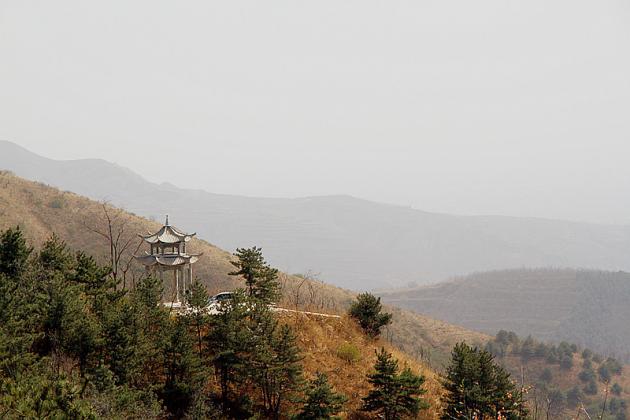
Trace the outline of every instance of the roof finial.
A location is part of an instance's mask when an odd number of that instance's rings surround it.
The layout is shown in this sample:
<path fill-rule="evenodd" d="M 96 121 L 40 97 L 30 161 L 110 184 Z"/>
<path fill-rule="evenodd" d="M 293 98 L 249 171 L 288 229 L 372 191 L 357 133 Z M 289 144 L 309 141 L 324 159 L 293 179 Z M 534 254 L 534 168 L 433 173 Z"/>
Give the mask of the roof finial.
<path fill-rule="evenodd" d="M 169 224 L 169 217 L 167 213 L 166 218 L 166 220 L 165 225 L 168 226 Z"/>

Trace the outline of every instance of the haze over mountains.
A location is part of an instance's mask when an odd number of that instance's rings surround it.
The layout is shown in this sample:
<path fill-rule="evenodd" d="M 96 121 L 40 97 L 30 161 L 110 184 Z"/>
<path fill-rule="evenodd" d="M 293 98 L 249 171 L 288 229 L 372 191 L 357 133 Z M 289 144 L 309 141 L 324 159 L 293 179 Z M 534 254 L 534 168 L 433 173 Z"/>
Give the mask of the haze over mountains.
<path fill-rule="evenodd" d="M 626 361 L 630 360 L 630 330 L 627 325 L 630 314 L 628 299 L 630 295 L 630 273 L 619 272 L 585 271 L 569 269 L 520 269 L 472 274 L 454 281 L 428 286 L 383 293 L 383 300 L 388 303 L 478 331 L 494 334 L 501 329 L 513 331 L 522 336 L 531 335 L 541 340 L 558 342 L 564 340 L 588 347 L 604 354 L 612 354 Z"/>
<path fill-rule="evenodd" d="M 99 200 L 105 200 L 143 216 L 162 219 L 166 213 L 183 229 L 197 231 L 199 236 L 227 250 L 233 250 L 238 246 L 259 245 L 272 263 L 285 271 L 303 273 L 310 270 L 320 274 L 322 279 L 343 287 L 359 290 L 405 285 L 410 282 L 427 283 L 476 271 L 520 267 L 575 267 L 617 270 L 630 270 L 630 226 L 600 225 L 540 219 L 493 216 L 457 216 L 429 213 L 409 208 L 366 201 L 347 196 L 330 196 L 289 199 L 233 196 L 180 188 L 170 184 L 150 183 L 129 169 L 98 159 L 65 161 L 48 159 L 30 152 L 13 143 L 0 140 L 0 169 L 7 169 L 19 176 L 49 184 Z M 186 165 L 175 155 L 157 163 L 175 184 L 186 185 Z"/>

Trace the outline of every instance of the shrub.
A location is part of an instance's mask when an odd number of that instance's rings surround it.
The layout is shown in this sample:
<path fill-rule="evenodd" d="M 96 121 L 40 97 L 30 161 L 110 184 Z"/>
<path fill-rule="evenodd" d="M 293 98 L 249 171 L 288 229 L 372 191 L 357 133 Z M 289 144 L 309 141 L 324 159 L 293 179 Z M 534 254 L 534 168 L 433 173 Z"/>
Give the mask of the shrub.
<path fill-rule="evenodd" d="M 545 368 L 542 372 L 540 376 L 540 380 L 546 383 L 550 383 L 552 381 L 553 377 L 551 370 L 549 368 Z"/>
<path fill-rule="evenodd" d="M 622 387 L 617 383 L 615 383 L 611 388 L 611 392 L 616 395 L 618 396 L 620 395 L 622 391 Z"/>
<path fill-rule="evenodd" d="M 584 393 L 588 394 L 589 395 L 596 395 L 598 391 L 597 382 L 596 384 L 595 380 L 592 380 L 588 382 L 584 389 Z"/>
<path fill-rule="evenodd" d="M 608 358 L 604 363 L 604 364 L 612 374 L 617 375 L 621 375 L 623 366 L 620 362 L 613 358 Z"/>
<path fill-rule="evenodd" d="M 358 348 L 354 344 L 350 343 L 343 343 L 338 347 L 337 352 L 337 356 L 348 363 L 352 364 L 360 359 L 360 352 Z"/>
<path fill-rule="evenodd" d="M 316 378 L 310 382 L 306 391 L 306 398 L 300 413 L 293 417 L 293 420 L 340 419 L 336 415 L 342 408 L 347 399 L 344 395 L 336 393 L 329 384 L 326 375 L 318 372 Z"/>
<path fill-rule="evenodd" d="M 590 382 L 595 380 L 595 372 L 591 369 L 584 369 L 579 373 L 578 377 L 581 381 L 585 383 Z"/>
<path fill-rule="evenodd" d="M 392 420 L 417 415 L 421 409 L 426 409 L 429 405 L 420 397 L 427 392 L 423 387 L 425 380 L 424 376 L 414 374 L 409 368 L 405 368 L 399 373 L 398 361 L 382 348 L 377 354 L 377 360 L 374 366 L 374 373 L 368 374 L 368 382 L 372 385 L 372 389 L 367 396 L 363 398 L 362 411 L 368 412 L 386 420 Z"/>
<path fill-rule="evenodd" d="M 383 313 L 380 299 L 369 293 L 362 293 L 357 296 L 357 300 L 353 302 L 349 310 L 349 314 L 352 318 L 356 319 L 365 333 L 371 337 L 376 337 L 380 335 L 381 328 L 391 323 L 392 315 L 388 313 Z"/>
<path fill-rule="evenodd" d="M 565 370 L 570 370 L 573 366 L 573 359 L 571 355 L 570 355 L 564 354 L 566 355 L 563 355 L 560 361 L 560 367 Z"/>
<path fill-rule="evenodd" d="M 578 406 L 579 403 L 583 401 L 584 397 L 584 395 L 582 391 L 576 386 L 567 392 L 566 398 L 567 402 L 567 403 L 570 408 L 574 408 Z"/>
<path fill-rule="evenodd" d="M 606 365 L 604 364 L 603 364 L 599 366 L 598 371 L 599 376 L 601 380 L 601 381 L 606 383 L 611 381 L 610 380 L 612 379 L 612 375 L 610 371 Z"/>
<path fill-rule="evenodd" d="M 488 419 L 505 418 L 513 420 L 523 420 L 529 416 L 522 397 L 522 393 L 517 390 L 508 372 L 501 366 L 494 361 L 492 355 L 485 351 L 471 347 L 464 343 L 458 343 L 452 351 L 451 362 L 446 371 L 443 381 L 445 392 L 444 400 L 445 406 L 441 419 L 467 419 L 478 418 Z"/>
<path fill-rule="evenodd" d="M 60 209 L 64 207 L 64 201 L 61 197 L 57 197 L 49 202 L 49 207 L 55 209 Z"/>

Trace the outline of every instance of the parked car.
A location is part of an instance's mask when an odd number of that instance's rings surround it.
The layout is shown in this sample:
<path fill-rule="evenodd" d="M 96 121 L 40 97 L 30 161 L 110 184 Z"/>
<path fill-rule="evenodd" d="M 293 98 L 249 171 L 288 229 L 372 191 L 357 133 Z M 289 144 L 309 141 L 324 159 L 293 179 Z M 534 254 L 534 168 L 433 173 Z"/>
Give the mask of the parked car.
<path fill-rule="evenodd" d="M 206 308 L 208 314 L 215 315 L 221 312 L 223 305 L 232 300 L 234 295 L 232 292 L 223 292 L 211 297 Z"/>

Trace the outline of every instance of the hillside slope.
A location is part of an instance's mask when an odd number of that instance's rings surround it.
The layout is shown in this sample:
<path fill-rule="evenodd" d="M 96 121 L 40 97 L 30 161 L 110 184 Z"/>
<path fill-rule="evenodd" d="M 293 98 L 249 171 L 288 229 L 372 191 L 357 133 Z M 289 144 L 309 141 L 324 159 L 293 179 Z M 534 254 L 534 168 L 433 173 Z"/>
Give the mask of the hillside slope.
<path fill-rule="evenodd" d="M 309 270 L 320 272 L 323 278 L 339 286 L 359 290 L 405 285 L 410 282 L 424 283 L 470 272 L 528 266 L 585 267 L 630 270 L 630 261 L 626 256 L 630 243 L 630 226 L 607 226 L 547 220 L 489 216 L 485 217 L 464 217 L 429 213 L 409 208 L 376 203 L 345 196 L 337 196 L 290 199 L 255 198 L 214 194 L 203 191 L 181 189 L 169 184 L 158 185 L 147 181 L 130 170 L 102 160 L 57 161 L 38 156 L 12 143 L 0 141 L 0 169 L 7 169 L 25 178 L 43 182 L 98 200 L 105 200 L 143 216 L 161 220 L 164 214 L 170 214 L 179 226 L 186 230 L 196 230 L 221 248 L 233 251 L 236 247 L 256 244 L 263 247 L 268 258 L 274 265 L 288 272 L 303 273 Z"/>
<path fill-rule="evenodd" d="M 628 300 L 630 293 L 630 273 L 616 272 L 541 269 L 533 270 L 523 269 L 491 272 L 474 274 L 457 280 L 424 287 L 381 293 L 385 302 L 416 311 L 423 314 L 491 334 L 503 329 L 514 331 L 520 335 L 532 335 L 542 340 L 555 341 L 566 340 L 605 354 L 612 354 L 624 360 L 630 359 L 630 329 L 626 326 L 630 315 Z"/>
<path fill-rule="evenodd" d="M 104 211 L 101 204 L 75 194 L 61 191 L 43 184 L 24 180 L 6 172 L 0 172 L 0 230 L 20 224 L 28 239 L 36 246 L 40 245 L 54 232 L 67 242 L 71 248 L 84 250 L 97 257 L 103 263 L 107 263 L 108 242 L 91 230 L 96 227 L 102 231 L 105 227 Z M 387 339 L 418 359 L 422 358 L 437 367 L 442 366 L 454 344 L 459 341 L 466 340 L 472 343 L 481 343 L 487 340 L 487 336 L 407 311 L 391 308 L 395 315 L 394 322 L 387 332 Z M 280 277 L 284 298 L 282 304 L 290 308 L 313 310 L 328 313 L 343 313 L 353 298 L 353 293 L 321 282 L 288 275 L 281 273 Z M 195 267 L 195 276 L 206 285 L 211 293 L 215 293 L 243 286 L 241 282 L 228 274 L 232 269 L 231 254 L 195 237 L 189 246 L 192 251 L 204 253 Z M 110 215 L 118 217 L 117 226 L 124 226 L 123 239 L 134 238 L 140 244 L 137 234 L 157 230 L 161 224 L 107 206 Z M 127 258 L 133 250 L 133 246 L 124 254 Z M 170 218 L 176 225 L 178 220 Z M 131 273 L 129 283 L 133 280 Z M 140 266 L 132 265 L 139 270 Z"/>
<path fill-rule="evenodd" d="M 427 393 L 424 398 L 430 403 L 430 409 L 422 412 L 419 418 L 424 419 L 438 419 L 441 408 L 440 396 L 443 392 L 438 375 L 425 364 L 421 363 L 382 340 L 373 341 L 365 337 L 352 321 L 344 316 L 340 319 L 320 318 L 298 314 L 291 314 L 283 317 L 283 321 L 295 328 L 300 346 L 304 353 L 303 363 L 307 376 L 314 376 L 317 371 L 326 373 L 331 383 L 337 390 L 350 398 L 346 406 L 349 411 L 358 410 L 361 404 L 361 397 L 366 395 L 369 390 L 369 385 L 365 380 L 366 375 L 371 372 L 376 358 L 376 351 L 382 347 L 393 354 L 398 361 L 400 366 L 408 366 L 415 372 L 424 375 L 426 379 L 425 386 Z M 340 358 L 338 351 L 342 345 L 349 345 L 358 351 L 355 361 L 347 361 Z"/>
<path fill-rule="evenodd" d="M 455 343 L 464 341 L 483 347 L 492 337 L 403 309 L 387 307 L 394 315 L 394 323 L 386 328 L 380 341 L 367 340 L 348 318 L 320 318 L 296 314 L 283 315 L 283 321 L 295 327 L 303 355 L 306 374 L 310 377 L 318 370 L 327 372 L 332 384 L 350 398 L 348 410 L 356 409 L 367 388 L 362 378 L 370 371 L 374 358 L 374 350 L 382 345 L 391 350 L 399 360 L 427 377 L 428 398 L 433 407 L 420 418 L 438 419 L 440 388 L 437 374 L 447 362 L 450 350 Z M 5 172 L 0 172 L 0 230 L 20 223 L 30 241 L 39 246 L 54 231 L 73 248 L 86 250 L 106 263 L 107 243 L 88 228 L 103 223 L 103 209 L 100 204 L 72 193 L 63 192 L 45 185 L 24 180 Z M 314 309 L 320 312 L 342 313 L 353 297 L 353 293 L 319 282 L 281 274 L 285 297 L 281 305 L 301 309 Z M 231 271 L 230 254 L 199 239 L 194 239 L 190 248 L 204 253 L 196 268 L 197 277 L 213 292 L 232 289 L 242 284 L 226 274 Z M 109 207 L 110 214 L 116 214 L 125 225 L 125 236 L 158 228 L 160 224 Z M 552 365 L 553 384 L 565 392 L 575 384 L 581 360 L 576 354 L 575 368 L 565 372 Z M 357 361 L 350 363 L 341 360 L 336 353 L 342 343 L 350 343 L 358 349 L 360 355 Z M 535 360 L 527 365 L 527 383 L 534 383 L 539 377 L 544 366 Z M 625 388 L 622 397 L 627 399 L 630 386 L 630 372 L 626 367 L 622 375 L 614 379 Z M 503 360 L 516 377 L 522 363 L 518 357 L 509 357 Z M 599 394 L 590 398 L 596 402 L 603 396 Z M 598 393 L 602 393 L 604 388 L 600 385 Z"/>

